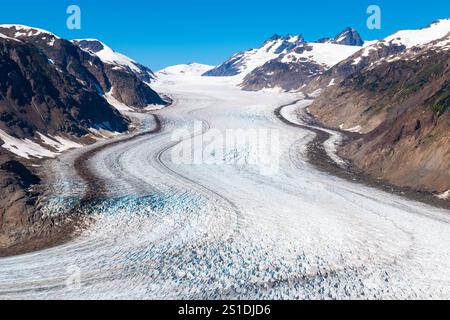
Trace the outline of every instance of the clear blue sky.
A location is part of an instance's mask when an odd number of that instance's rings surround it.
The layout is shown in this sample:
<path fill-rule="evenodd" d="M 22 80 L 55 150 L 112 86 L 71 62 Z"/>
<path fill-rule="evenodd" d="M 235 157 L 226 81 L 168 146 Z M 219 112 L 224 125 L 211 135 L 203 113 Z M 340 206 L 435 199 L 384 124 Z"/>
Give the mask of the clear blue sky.
<path fill-rule="evenodd" d="M 450 17 L 450 0 L 428 0 L 424 1 L 412 0 L 334 0 L 240 0 L 129 0 L 123 1 L 89 0 L 29 0 L 15 1 L 2 1 L 0 13 L 0 23 L 15 23 L 29 25 L 46 29 L 68 39 L 79 38 L 98 38 L 117 50 L 156 70 L 169 65 L 194 61 L 209 64 L 218 64 L 237 51 L 257 47 L 267 38 L 274 34 L 303 34 L 306 39 L 311 41 L 321 37 L 332 36 L 348 26 L 356 28 L 366 40 L 382 38 L 399 29 L 422 27 L 437 19 Z M 382 29 L 374 31 L 366 28 L 366 9 L 371 4 L 378 4 L 382 10 Z M 66 28 L 66 8 L 71 4 L 79 5 L 82 11 L 82 29 L 74 31 Z"/>

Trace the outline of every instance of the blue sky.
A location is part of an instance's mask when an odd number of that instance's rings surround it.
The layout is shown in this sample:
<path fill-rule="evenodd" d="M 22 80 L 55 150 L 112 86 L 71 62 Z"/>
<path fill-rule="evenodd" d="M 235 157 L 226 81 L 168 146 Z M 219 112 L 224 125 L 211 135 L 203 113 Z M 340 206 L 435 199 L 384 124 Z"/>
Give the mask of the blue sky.
<path fill-rule="evenodd" d="M 25 1 L 2 1 L 0 13 L 0 23 L 16 23 L 29 25 L 46 29 L 68 39 L 81 38 L 98 38 L 117 50 L 156 70 L 166 66 L 180 63 L 197 62 L 209 64 L 218 64 L 237 51 L 257 47 L 266 39 L 274 34 L 303 34 L 306 39 L 311 41 L 322 37 L 333 36 L 346 27 L 351 26 L 357 29 L 365 39 L 369 40 L 382 38 L 399 29 L 416 28 L 425 26 L 437 19 L 450 17 L 450 0 L 409 1 L 401 0 L 344 0 L 340 1 L 324 0 L 246 0 L 146 0 L 109 1 L 101 0 L 53 0 Z M 382 10 L 382 30 L 369 30 L 366 26 L 366 9 L 371 4 L 378 4 Z M 68 30 L 66 26 L 66 8 L 72 4 L 79 5 L 82 11 L 82 30 Z"/>

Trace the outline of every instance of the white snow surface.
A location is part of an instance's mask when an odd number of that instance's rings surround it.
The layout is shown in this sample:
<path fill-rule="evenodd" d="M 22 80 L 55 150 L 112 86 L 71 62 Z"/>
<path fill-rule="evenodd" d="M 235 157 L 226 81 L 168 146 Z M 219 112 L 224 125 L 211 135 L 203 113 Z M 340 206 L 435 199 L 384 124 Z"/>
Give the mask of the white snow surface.
<path fill-rule="evenodd" d="M 194 76 L 200 76 L 206 72 L 214 68 L 214 66 L 196 63 L 191 63 L 189 64 L 182 64 L 170 66 L 161 70 L 157 72 L 157 75 L 173 75 Z"/>
<path fill-rule="evenodd" d="M 283 57 L 281 61 L 285 63 L 304 61 L 314 62 L 329 68 L 344 60 L 359 51 L 362 47 L 354 46 L 343 45 L 328 43 L 309 43 L 306 45 L 312 47 L 311 51 L 306 50 L 300 54 L 295 52 L 291 52 L 287 54 Z"/>
<path fill-rule="evenodd" d="M 1 147 L 13 153 L 18 156 L 26 159 L 35 158 L 41 159 L 42 158 L 53 158 L 65 151 L 75 148 L 81 148 L 83 145 L 61 136 L 47 136 L 41 133 L 37 132 L 35 141 L 28 139 L 20 139 L 7 134 L 6 132 L 0 129 L 0 140 L 4 141 Z M 39 139 L 41 143 L 37 143 Z"/>
<path fill-rule="evenodd" d="M 448 190 L 446 191 L 441 194 L 437 195 L 438 198 L 442 200 L 445 200 L 450 199 L 450 190 Z"/>
<path fill-rule="evenodd" d="M 58 247 L 14 257 L 0 258 L 0 299 L 299 299 L 450 299 L 450 216 L 448 210 L 439 209 L 329 175 L 316 169 L 306 158 L 308 144 L 316 135 L 309 130 L 287 125 L 275 116 L 274 110 L 280 106 L 291 105 L 289 113 L 296 114 L 309 104 L 296 94 L 239 91 L 231 80 L 205 77 L 165 76 L 155 83 L 155 89 L 169 95 L 175 101 L 171 107 L 156 112 L 162 119 L 162 130 L 155 134 L 139 134 L 155 128 L 154 118 L 149 114 L 134 114 L 140 124 L 136 137 L 103 149 L 87 163 L 98 179 L 105 183 L 108 197 L 86 209 L 93 222 L 75 239 Z M 229 129 L 274 129 L 281 136 L 275 152 L 279 162 L 279 170 L 269 176 L 260 174 L 259 170 L 247 161 L 251 151 L 244 147 L 238 147 L 226 154 L 227 158 L 244 160 L 239 164 L 215 165 L 174 163 L 173 152 L 181 145 L 190 145 L 194 151 L 203 150 L 194 138 L 228 131 Z M 91 147 L 67 151 L 60 160 L 49 163 L 50 190 L 58 190 L 58 194 L 43 200 L 43 209 L 50 215 L 72 204 L 71 200 L 84 196 L 84 183 L 70 166 L 74 159 Z M 203 129 L 181 140 L 173 137 L 176 128 L 191 131 L 195 121 L 203 122 Z M 292 121 L 302 121 L 296 116 Z"/>
<path fill-rule="evenodd" d="M 436 22 L 425 28 L 416 30 L 402 30 L 395 33 L 387 37 L 384 41 L 387 43 L 397 44 L 406 46 L 406 48 L 410 48 L 415 46 L 424 45 L 444 37 L 450 33 L 450 19 L 443 19 Z"/>
<path fill-rule="evenodd" d="M 47 157 L 52 158 L 56 156 L 56 153 L 49 150 L 45 148 L 37 143 L 32 141 L 29 139 L 20 139 L 7 134 L 6 132 L 0 129 L 0 138 L 3 142 L 1 147 L 13 153 L 18 156 L 26 159 L 35 158 L 43 158 Z"/>

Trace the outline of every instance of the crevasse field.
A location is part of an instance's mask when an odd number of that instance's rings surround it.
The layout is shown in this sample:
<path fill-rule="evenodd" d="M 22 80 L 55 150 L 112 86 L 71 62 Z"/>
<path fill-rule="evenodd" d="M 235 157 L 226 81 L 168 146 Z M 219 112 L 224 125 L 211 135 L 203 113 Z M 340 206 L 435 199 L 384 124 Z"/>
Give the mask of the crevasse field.
<path fill-rule="evenodd" d="M 89 160 L 89 166 L 107 186 L 108 196 L 95 204 L 88 212 L 95 220 L 77 238 L 64 245 L 42 251 L 0 260 L 0 298 L 41 299 L 218 299 L 333 299 L 450 298 L 450 216 L 448 211 L 435 208 L 331 176 L 316 169 L 308 162 L 305 153 L 307 143 L 314 138 L 314 132 L 285 125 L 273 113 L 280 106 L 293 104 L 282 111 L 283 116 L 294 122 L 301 121 L 295 116 L 297 109 L 305 108 L 309 104 L 293 94 L 269 92 L 244 92 L 223 78 L 163 75 L 154 88 L 173 97 L 175 103 L 166 109 L 154 112 L 162 120 L 162 130 L 157 134 L 140 136 L 104 149 Z M 246 128 L 279 130 L 279 169 L 272 175 L 261 174 L 259 168 L 247 162 L 252 151 L 247 148 L 237 148 L 223 157 L 242 160 L 237 164 L 220 165 L 196 164 L 181 164 L 173 162 L 173 149 L 181 145 L 173 139 L 174 129 L 191 129 L 198 120 L 203 124 L 203 131 L 197 134 L 207 135 L 209 131 Z M 61 161 L 51 160 L 48 164 L 54 173 L 50 187 L 58 190 L 59 198 L 48 198 L 47 209 L 50 213 L 61 205 L 83 196 L 85 186 L 69 164 L 87 148 L 65 152 Z M 140 122 L 140 131 L 150 130 L 156 125 L 151 114 L 133 114 Z M 333 153 L 340 135 L 334 134 L 326 144 L 327 153 L 337 162 L 342 161 Z M 74 276 L 81 282 L 72 283 Z"/>

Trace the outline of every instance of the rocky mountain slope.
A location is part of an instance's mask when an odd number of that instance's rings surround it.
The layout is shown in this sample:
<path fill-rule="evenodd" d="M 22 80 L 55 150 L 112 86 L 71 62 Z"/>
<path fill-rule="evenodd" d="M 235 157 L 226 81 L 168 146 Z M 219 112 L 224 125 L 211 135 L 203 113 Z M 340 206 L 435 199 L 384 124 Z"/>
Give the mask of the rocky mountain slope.
<path fill-rule="evenodd" d="M 414 31 L 402 31 L 366 49 L 348 60 L 356 62 L 360 70 L 346 77 L 340 82 L 327 88 L 313 104 L 310 108 L 311 113 L 329 126 L 360 133 L 358 137 L 346 142 L 340 154 L 376 177 L 380 177 L 395 184 L 436 193 L 443 194 L 450 189 L 450 28 L 449 20 L 442 20 L 425 29 Z M 346 74 L 338 71 L 349 62 L 340 65 L 333 71 L 335 76 Z M 365 57 L 364 52 L 371 53 Z"/>

